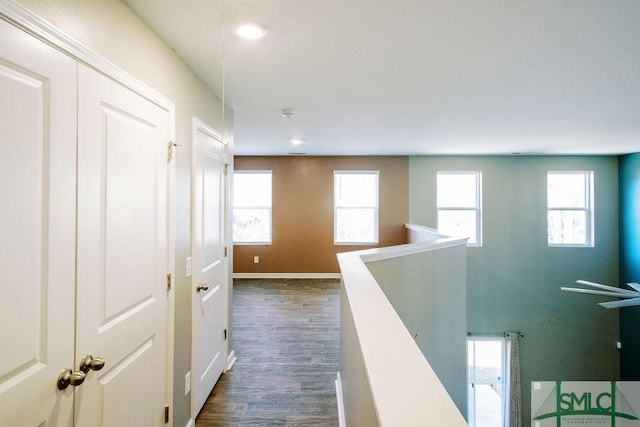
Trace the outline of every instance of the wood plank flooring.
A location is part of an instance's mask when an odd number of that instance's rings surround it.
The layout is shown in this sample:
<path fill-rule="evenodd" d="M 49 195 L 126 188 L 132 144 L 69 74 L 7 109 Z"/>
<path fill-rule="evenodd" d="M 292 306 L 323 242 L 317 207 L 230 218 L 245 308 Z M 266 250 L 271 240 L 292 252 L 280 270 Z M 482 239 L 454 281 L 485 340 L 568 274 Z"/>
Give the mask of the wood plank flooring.
<path fill-rule="evenodd" d="M 222 375 L 195 422 L 198 427 L 207 426 L 338 426 L 338 417 L 334 383 L 339 366 L 340 349 L 339 310 L 339 280 L 241 280 L 235 279 L 234 284 L 233 323 L 234 340 L 232 345 L 238 359 L 232 369 Z"/>

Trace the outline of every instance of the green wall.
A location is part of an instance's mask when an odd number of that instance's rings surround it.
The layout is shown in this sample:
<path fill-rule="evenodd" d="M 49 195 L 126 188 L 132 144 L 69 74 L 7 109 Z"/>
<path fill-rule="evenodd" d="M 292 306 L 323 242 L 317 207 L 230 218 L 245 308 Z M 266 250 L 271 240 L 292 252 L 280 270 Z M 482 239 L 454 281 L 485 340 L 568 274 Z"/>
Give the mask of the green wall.
<path fill-rule="evenodd" d="M 470 332 L 485 333 L 520 331 L 524 334 L 521 344 L 523 426 L 530 426 L 530 381 L 561 380 L 610 380 L 619 378 L 619 354 L 615 345 L 619 335 L 617 310 L 606 310 L 595 303 L 607 298 L 561 292 L 560 286 L 570 286 L 580 279 L 615 285 L 618 281 L 618 161 L 616 157 L 531 156 L 429 157 L 410 157 L 410 222 L 433 227 L 437 226 L 436 199 L 436 173 L 442 170 L 482 170 L 483 190 L 483 247 L 468 248 L 467 275 L 467 324 Z M 546 213 L 546 173 L 551 170 L 593 170 L 595 178 L 595 248 L 551 248 L 547 246 Z"/>

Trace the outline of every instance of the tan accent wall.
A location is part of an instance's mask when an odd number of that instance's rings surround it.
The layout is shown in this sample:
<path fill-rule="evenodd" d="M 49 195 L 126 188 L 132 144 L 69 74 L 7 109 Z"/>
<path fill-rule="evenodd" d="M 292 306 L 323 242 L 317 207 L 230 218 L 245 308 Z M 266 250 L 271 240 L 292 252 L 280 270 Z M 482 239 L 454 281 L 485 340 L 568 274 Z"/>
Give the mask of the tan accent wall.
<path fill-rule="evenodd" d="M 406 243 L 406 232 L 404 225 L 408 220 L 409 205 L 408 196 L 408 186 L 409 166 L 408 157 L 293 157 L 281 156 L 269 157 L 235 156 L 235 170 L 271 170 L 273 183 L 272 245 L 234 245 L 233 273 L 339 273 L 336 253 L 370 248 L 376 246 L 333 245 L 333 170 L 379 170 L 379 247 Z M 259 264 L 253 263 L 254 256 L 259 256 Z"/>

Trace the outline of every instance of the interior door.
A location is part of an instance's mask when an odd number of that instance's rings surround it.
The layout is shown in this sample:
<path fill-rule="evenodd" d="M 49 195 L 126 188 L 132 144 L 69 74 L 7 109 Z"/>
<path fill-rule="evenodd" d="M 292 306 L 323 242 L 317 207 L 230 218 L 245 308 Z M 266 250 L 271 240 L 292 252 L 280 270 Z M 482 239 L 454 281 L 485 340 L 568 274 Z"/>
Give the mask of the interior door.
<path fill-rule="evenodd" d="M 192 311 L 193 315 L 192 382 L 192 413 L 195 418 L 201 409 L 223 370 L 226 356 L 225 344 L 227 276 L 224 250 L 225 242 L 225 207 L 226 203 L 224 166 L 225 160 L 225 149 L 220 137 L 212 130 L 196 120 L 194 127 L 194 192 L 193 196 L 194 210 L 192 253 L 193 273 L 192 277 L 193 293 Z"/>
<path fill-rule="evenodd" d="M 76 425 L 97 426 L 154 426 L 164 424 L 163 409 L 165 404 L 166 326 L 168 256 L 167 189 L 168 169 L 169 113 L 147 99 L 87 67 L 80 65 L 78 71 L 78 200 L 76 365 L 87 355 L 105 360 L 103 370 L 88 371 L 84 384 L 76 389 Z"/>
<path fill-rule="evenodd" d="M 0 225 L 0 341 L 3 345 L 0 356 L 0 426 L 72 425 L 73 386 L 61 391 L 56 386 L 56 378 L 63 368 L 73 369 L 75 260 L 76 80 L 76 62 L 0 19 L 0 148 L 0 198 L 3 202 Z"/>

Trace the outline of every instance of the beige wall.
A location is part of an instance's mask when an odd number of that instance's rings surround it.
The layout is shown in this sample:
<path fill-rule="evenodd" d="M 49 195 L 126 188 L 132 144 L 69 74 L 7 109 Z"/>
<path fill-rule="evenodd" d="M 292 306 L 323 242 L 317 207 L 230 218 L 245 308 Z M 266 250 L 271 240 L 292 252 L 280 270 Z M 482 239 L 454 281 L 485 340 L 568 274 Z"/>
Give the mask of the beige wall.
<path fill-rule="evenodd" d="M 18 0 L 22 5 L 89 49 L 105 58 L 175 103 L 175 113 L 176 143 L 180 145 L 176 151 L 175 219 L 176 227 L 175 243 L 176 277 L 174 282 L 175 300 L 174 406 L 172 410 L 174 425 L 185 426 L 190 418 L 190 396 L 184 396 L 184 378 L 191 366 L 191 282 L 185 276 L 187 257 L 191 254 L 190 221 L 191 217 L 190 208 L 192 117 L 197 117 L 214 129 L 221 130 L 222 114 L 222 103 L 213 91 L 187 67 L 171 48 L 167 45 L 123 2 L 116 0 Z M 227 110 L 227 135 L 232 127 L 232 113 Z"/>
<path fill-rule="evenodd" d="M 339 273 L 336 253 L 364 249 L 372 246 L 333 245 L 333 170 L 379 170 L 380 205 L 379 218 L 379 246 L 388 246 L 406 243 L 406 231 L 404 225 L 408 220 L 408 157 L 262 157 L 236 156 L 235 161 L 235 170 L 272 170 L 273 188 L 273 237 L 271 245 L 234 245 L 234 273 Z M 260 257 L 259 265 L 253 263 L 254 255 Z"/>

